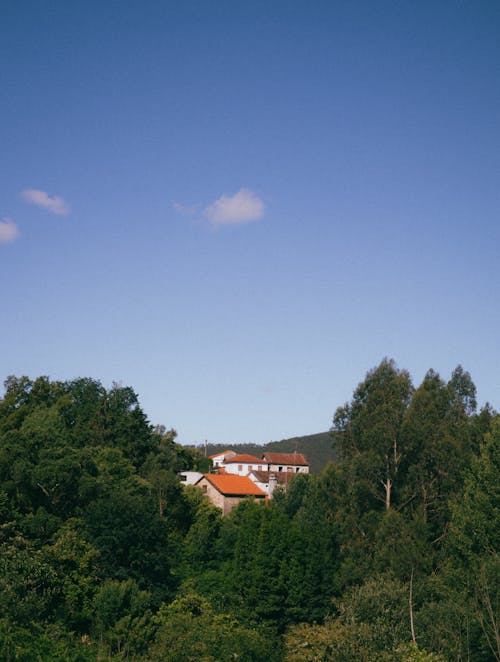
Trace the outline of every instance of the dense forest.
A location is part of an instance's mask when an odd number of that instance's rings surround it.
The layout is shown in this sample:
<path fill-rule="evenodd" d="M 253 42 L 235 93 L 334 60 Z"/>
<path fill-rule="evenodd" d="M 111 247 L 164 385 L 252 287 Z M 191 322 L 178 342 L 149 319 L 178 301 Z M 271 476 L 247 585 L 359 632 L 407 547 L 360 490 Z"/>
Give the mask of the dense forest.
<path fill-rule="evenodd" d="M 500 417 L 489 405 L 477 410 L 476 390 L 469 374 L 458 366 L 447 382 L 431 369 L 417 388 L 407 372 L 386 359 L 363 378 L 350 401 L 333 412 L 331 442 L 339 452 L 339 462 L 330 462 L 320 474 L 299 475 L 266 506 L 245 501 L 224 519 L 196 487 L 182 487 L 175 473 L 191 467 L 205 472 L 210 464 L 200 451 L 177 445 L 175 431 L 150 425 L 132 388 L 117 385 L 107 390 L 96 380 L 52 381 L 47 378 L 8 377 L 0 408 L 0 659 L 31 661 L 151 660 L 223 662 L 238 661 L 471 661 L 500 660 L 499 611 L 499 509 Z"/>

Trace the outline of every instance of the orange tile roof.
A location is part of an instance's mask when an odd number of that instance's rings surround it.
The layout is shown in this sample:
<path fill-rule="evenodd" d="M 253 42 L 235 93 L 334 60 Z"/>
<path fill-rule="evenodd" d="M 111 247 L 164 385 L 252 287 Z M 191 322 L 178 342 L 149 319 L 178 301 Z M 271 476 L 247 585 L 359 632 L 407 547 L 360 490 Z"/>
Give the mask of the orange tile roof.
<path fill-rule="evenodd" d="M 264 457 L 268 462 L 273 464 L 290 465 L 303 465 L 308 466 L 308 461 L 302 453 L 287 453 L 269 452 L 265 452 Z"/>
<path fill-rule="evenodd" d="M 263 465 L 267 463 L 261 458 L 256 457 L 249 454 L 239 454 L 230 457 L 224 460 L 224 464 L 233 463 L 241 463 L 258 464 Z"/>
<path fill-rule="evenodd" d="M 248 477 L 231 474 L 204 474 L 204 476 L 221 494 L 229 496 L 253 496 L 264 497 L 265 493 L 251 481 Z"/>

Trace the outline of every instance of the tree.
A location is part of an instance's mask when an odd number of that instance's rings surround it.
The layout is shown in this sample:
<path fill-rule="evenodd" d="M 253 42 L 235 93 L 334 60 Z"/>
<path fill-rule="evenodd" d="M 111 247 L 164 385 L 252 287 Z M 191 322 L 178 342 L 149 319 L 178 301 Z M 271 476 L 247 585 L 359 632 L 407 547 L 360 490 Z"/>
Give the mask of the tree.
<path fill-rule="evenodd" d="M 269 659 L 279 662 L 281 655 L 279 641 L 263 635 L 262 630 L 253 630 L 241 625 L 235 618 L 226 614 L 216 614 L 207 600 L 197 594 L 188 594 L 178 598 L 168 606 L 162 606 L 154 620 L 157 628 L 155 640 L 148 652 L 148 659 L 163 661 L 190 662 L 196 660 L 203 660 L 207 662 L 229 662 L 233 660 L 241 660 L 241 662 L 258 662 Z"/>
<path fill-rule="evenodd" d="M 85 517 L 88 524 L 90 540 L 100 553 L 99 567 L 102 578 L 122 580 L 132 579 L 136 581 L 141 589 L 146 589 L 154 592 L 158 600 L 171 596 L 176 584 L 176 580 L 172 570 L 178 563 L 178 548 L 175 536 L 171 535 L 167 520 L 159 515 L 154 497 L 142 494 L 132 494 L 119 488 L 91 503 L 86 510 Z"/>
<path fill-rule="evenodd" d="M 365 467 L 369 470 L 368 474 L 374 496 L 384 503 L 386 510 L 394 503 L 393 488 L 397 485 L 399 468 L 405 451 L 401 443 L 401 425 L 412 394 L 412 384 L 407 371 L 397 369 L 393 360 L 384 359 L 379 366 L 368 373 L 364 381 L 358 385 L 351 402 L 337 409 L 333 421 L 333 431 L 339 439 L 344 460 L 366 459 Z"/>
<path fill-rule="evenodd" d="M 449 544 L 458 556 L 459 562 L 468 580 L 467 586 L 472 594 L 476 615 L 489 648 L 497 660 L 500 660 L 500 532 L 499 526 L 500 488 L 499 477 L 500 473 L 500 415 L 493 420 L 491 432 L 487 434 L 480 450 L 480 457 L 474 460 L 466 478 L 464 494 L 462 499 L 456 503 L 453 515 Z"/>
<path fill-rule="evenodd" d="M 469 373 L 465 371 L 460 364 L 454 370 L 448 383 L 448 388 L 452 397 L 452 402 L 455 407 L 467 416 L 471 416 L 476 410 L 477 405 L 476 394 L 476 388 Z"/>
<path fill-rule="evenodd" d="M 282 573 L 285 579 L 286 590 L 287 622 L 305 621 L 312 622 L 321 622 L 328 614 L 334 589 L 334 580 L 338 567 L 338 531 L 331 508 L 330 498 L 323 481 L 314 476 L 308 476 L 307 480 L 299 479 L 298 475 L 290 484 L 290 492 L 286 494 L 285 510 L 289 510 L 288 498 L 294 511 L 297 505 L 297 492 L 305 488 L 301 504 L 290 521 L 284 525 L 288 530 L 287 548 L 284 558 Z M 293 489 L 296 480 L 299 487 Z"/>
<path fill-rule="evenodd" d="M 434 370 L 428 370 L 422 383 L 415 392 L 405 415 L 402 431 L 402 437 L 407 450 L 404 466 L 406 478 L 402 491 L 403 502 L 409 505 L 414 513 L 418 509 L 433 535 L 434 539 L 440 538 L 450 517 L 449 503 L 462 487 L 462 473 L 470 458 L 468 434 L 468 421 L 463 404 L 462 398 L 458 398 L 456 391 L 445 384 Z"/>
<path fill-rule="evenodd" d="M 68 519 L 57 531 L 52 542 L 43 546 L 39 553 L 39 557 L 53 569 L 58 590 L 58 598 L 54 606 L 55 618 L 60 622 L 64 623 L 68 629 L 82 633 L 86 631 L 90 620 L 89 607 L 98 583 L 98 551 L 88 542 L 85 524 L 82 520 Z"/>

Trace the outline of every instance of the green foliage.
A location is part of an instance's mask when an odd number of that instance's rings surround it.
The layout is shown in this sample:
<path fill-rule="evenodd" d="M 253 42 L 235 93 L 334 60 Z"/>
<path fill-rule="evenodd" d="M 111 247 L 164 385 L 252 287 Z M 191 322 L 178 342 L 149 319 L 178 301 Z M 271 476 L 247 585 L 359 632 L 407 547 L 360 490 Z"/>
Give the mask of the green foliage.
<path fill-rule="evenodd" d="M 44 631 L 57 623 L 64 641 L 74 641 L 68 632 L 121 639 L 114 629 L 127 618 L 135 623 L 164 598 L 173 594 L 177 582 L 171 570 L 179 564 L 179 540 L 191 523 L 189 518 L 185 521 L 186 500 L 173 471 L 187 462 L 176 444 L 166 453 L 167 435 L 156 436 L 139 406 L 133 389 L 114 386 L 108 391 L 92 379 L 81 379 L 70 382 L 52 382 L 45 377 L 34 379 L 9 377 L 5 383 L 5 394 L 0 403 L 0 618 L 9 619 L 12 644 L 19 659 L 31 659 L 22 647 L 23 637 L 39 648 L 36 659 L 60 659 L 52 642 L 46 643 Z M 103 579 L 127 588 L 113 626 L 105 630 L 101 626 Z M 148 459 L 154 466 L 155 456 L 161 457 L 161 468 L 169 474 L 168 502 L 161 514 L 154 495 L 155 485 L 138 472 Z M 136 608 L 138 594 L 149 608 Z"/>
<path fill-rule="evenodd" d="M 406 662 L 410 659 L 422 660 L 422 662 L 443 662 L 440 658 L 430 656 L 422 651 L 417 653 L 423 657 L 406 657 L 406 655 L 415 655 L 417 648 L 402 646 L 395 650 L 387 650 L 384 646 L 384 640 L 380 639 L 378 630 L 363 622 L 357 623 L 343 624 L 339 620 L 329 621 L 323 625 L 316 625 L 302 624 L 292 627 L 287 633 L 285 639 L 286 652 L 285 659 L 290 662 Z"/>
<path fill-rule="evenodd" d="M 85 632 L 89 621 L 88 607 L 94 593 L 97 580 L 99 552 L 89 542 L 86 535 L 85 523 L 81 520 L 70 519 L 65 522 L 57 532 L 52 543 L 44 546 L 40 551 L 39 556 L 55 573 L 59 593 L 57 602 L 55 606 L 55 615 L 58 621 L 65 623 L 71 630 Z"/>
<path fill-rule="evenodd" d="M 422 521 L 421 517 L 415 516 L 411 519 L 405 519 L 398 511 L 388 510 L 383 516 L 378 524 L 375 536 L 374 561 L 374 568 L 379 572 L 390 571 L 392 575 L 401 581 L 408 581 L 412 575 L 429 572 L 432 567 L 433 552 L 427 538 L 427 531 Z"/>
<path fill-rule="evenodd" d="M 370 627 L 371 634 L 377 640 L 380 650 L 392 650 L 398 642 L 410 640 L 410 625 L 408 603 L 408 587 L 388 574 L 376 576 L 367 580 L 364 584 L 349 589 L 336 606 L 339 615 L 337 620 L 344 626 L 350 626 L 354 624 L 364 624 Z"/>
<path fill-rule="evenodd" d="M 199 489 L 189 486 L 185 490 L 192 512 L 193 523 L 184 539 L 184 560 L 195 571 L 199 567 L 207 568 L 218 561 L 218 551 L 216 546 L 222 524 L 222 519 L 220 509 L 213 506 L 209 500 L 204 497 Z"/>
<path fill-rule="evenodd" d="M 132 580 L 122 581 L 106 580 L 97 589 L 90 605 L 90 610 L 92 615 L 91 632 L 96 640 L 99 640 L 101 649 L 105 649 L 109 655 L 125 650 L 130 650 L 130 646 L 127 628 L 132 629 L 137 626 L 138 619 L 143 621 L 146 615 L 146 622 L 151 616 L 150 610 L 153 605 L 153 599 L 149 592 L 140 590 L 136 582 Z M 136 640 L 135 649 L 139 647 Z"/>
<path fill-rule="evenodd" d="M 402 434 L 407 450 L 404 466 L 406 478 L 402 491 L 402 500 L 409 503 L 411 509 L 420 513 L 434 538 L 441 536 L 450 517 L 450 504 L 462 487 L 462 476 L 464 468 L 470 460 L 470 445 L 467 419 L 464 411 L 472 406 L 465 404 L 450 385 L 446 386 L 436 373 L 431 370 L 426 374 L 422 383 L 414 394 L 403 424 Z M 454 380 L 458 379 L 456 370 Z M 461 380 L 465 379 L 462 371 Z"/>
<path fill-rule="evenodd" d="M 407 587 L 388 577 L 380 576 L 369 581 L 361 587 L 348 591 L 344 599 L 338 606 L 339 613 L 336 618 L 327 620 L 324 625 L 309 625 L 301 624 L 290 628 L 285 635 L 286 657 L 287 662 L 307 662 L 311 661 L 326 662 L 358 662 L 362 660 L 369 662 L 444 662 L 445 658 L 427 651 L 410 642 L 409 623 L 407 608 Z"/>
<path fill-rule="evenodd" d="M 177 599 L 170 605 L 161 609 L 155 618 L 157 633 L 153 644 L 149 651 L 149 659 L 172 662 L 195 662 L 202 660 L 209 662 L 229 662 L 233 660 L 240 660 L 244 662 L 262 662 L 268 659 L 278 662 L 281 658 L 279 643 L 268 639 L 259 631 L 242 626 L 237 620 L 227 614 L 216 614 L 205 599 L 195 594 L 190 594 Z"/>
<path fill-rule="evenodd" d="M 117 490 L 92 502 L 86 511 L 85 516 L 88 526 L 90 540 L 99 552 L 99 569 L 102 577 L 121 580 L 134 579 L 143 588 L 156 591 L 161 599 L 170 596 L 176 582 L 171 571 L 177 560 L 177 552 L 176 543 L 169 530 L 168 522 L 158 513 L 156 501 L 149 495 L 131 494 L 123 490 Z"/>
<path fill-rule="evenodd" d="M 392 360 L 384 359 L 378 367 L 368 373 L 364 381 L 359 384 L 350 403 L 338 408 L 333 418 L 333 431 L 337 433 L 341 446 L 343 458 L 347 461 L 363 461 L 362 471 L 367 478 L 367 483 L 374 498 L 378 499 L 388 510 L 394 503 L 393 490 L 397 489 L 401 483 L 400 467 L 406 452 L 401 433 L 402 421 L 410 401 L 413 389 L 409 374 L 405 371 L 398 370 Z"/>
<path fill-rule="evenodd" d="M 432 369 L 414 390 L 408 373 L 386 359 L 356 387 L 351 402 L 336 410 L 332 434 L 336 451 L 342 449 L 342 461 L 321 462 L 322 474 L 298 475 L 266 505 L 246 501 L 224 518 L 197 488 L 182 486 L 176 474 L 182 469 L 208 469 L 211 461 L 199 450 L 177 445 L 175 430 L 150 426 L 132 389 L 115 385 L 109 390 L 91 378 L 65 382 L 9 376 L 0 405 L 0 660 L 86 660 L 107 659 L 156 660 L 303 660 L 424 662 L 465 659 L 474 662 L 499 659 L 499 509 L 500 419 L 488 405 L 477 413 L 476 391 L 469 374 L 459 366 L 446 384 Z M 297 440 L 297 450 L 312 459 L 311 448 L 326 443 L 337 461 L 328 434 Z M 242 449 L 258 454 L 263 448 L 255 447 Z M 264 447 L 281 451 L 280 442 Z"/>
<path fill-rule="evenodd" d="M 299 488 L 286 495 L 285 509 L 292 513 L 297 506 L 297 493 L 302 490 L 302 499 L 288 527 L 287 550 L 285 554 L 282 572 L 285 579 L 286 592 L 287 622 L 310 621 L 322 621 L 328 612 L 334 588 L 333 579 L 338 567 L 338 551 L 337 530 L 329 508 L 329 495 L 324 489 L 323 483 L 313 475 L 306 480 L 302 479 L 298 482 Z M 288 503 L 289 497 L 293 507 Z"/>
<path fill-rule="evenodd" d="M 455 503 L 447 547 L 447 564 L 442 579 L 442 592 L 444 596 L 469 605 L 469 609 L 459 618 L 456 630 L 460 635 L 458 640 L 461 646 L 467 630 L 468 642 L 473 641 L 473 659 L 486 660 L 492 655 L 500 660 L 500 536 L 498 523 L 500 518 L 500 486 L 498 478 L 500 474 L 500 416 L 492 420 L 491 429 L 481 446 L 479 457 L 474 458 L 466 476 L 463 497 Z"/>
<path fill-rule="evenodd" d="M 14 622 L 4 618 L 0 618 L 0 659 L 4 662 L 69 662 L 95 662 L 97 651 L 88 639 L 79 640 L 56 626 L 43 627 L 33 623 L 31 627 L 21 627 Z"/>
<path fill-rule="evenodd" d="M 419 648 L 416 644 L 412 643 L 410 644 L 403 644 L 396 649 L 396 659 L 402 662 L 443 662 L 446 660 L 441 656 Z"/>
<path fill-rule="evenodd" d="M 491 426 L 491 431 L 486 436 L 480 450 L 480 456 L 473 459 L 471 466 L 466 478 L 463 497 L 455 506 L 451 530 L 452 536 L 450 540 L 465 561 L 474 561 L 479 560 L 486 555 L 496 555 L 500 549 L 500 528 L 498 524 L 500 516 L 500 416 L 494 419 Z"/>
<path fill-rule="evenodd" d="M 55 569 L 41 558 L 41 554 L 21 540 L 18 544 L 3 543 L 0 558 L 0 617 L 11 618 L 13 622 L 22 626 L 28 626 L 33 622 L 48 620 L 52 614 L 60 596 L 60 590 Z"/>

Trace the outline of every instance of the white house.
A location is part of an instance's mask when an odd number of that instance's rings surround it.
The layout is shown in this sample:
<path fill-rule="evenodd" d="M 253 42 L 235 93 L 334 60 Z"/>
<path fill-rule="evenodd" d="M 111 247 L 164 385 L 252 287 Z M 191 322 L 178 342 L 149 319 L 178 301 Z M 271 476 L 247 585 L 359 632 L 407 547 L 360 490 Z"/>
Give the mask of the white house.
<path fill-rule="evenodd" d="M 267 463 L 269 471 L 279 473 L 283 472 L 294 473 L 309 473 L 309 465 L 305 456 L 301 453 L 296 452 L 290 453 L 266 452 L 263 455 L 263 460 Z"/>
<path fill-rule="evenodd" d="M 290 453 L 266 452 L 260 457 L 248 454 L 238 454 L 229 448 L 228 450 L 210 456 L 217 474 L 222 475 L 226 474 L 244 477 L 248 477 L 260 490 L 270 497 L 276 486 L 281 485 L 285 490 L 292 477 L 298 473 L 309 473 L 309 465 L 305 456 L 301 453 L 296 452 Z"/>
<path fill-rule="evenodd" d="M 294 475 L 293 473 L 281 472 L 281 473 L 266 471 L 253 470 L 247 475 L 256 485 L 258 487 L 271 498 L 275 488 L 279 485 L 286 489 L 288 482 L 292 479 Z"/>
<path fill-rule="evenodd" d="M 209 456 L 213 463 L 214 468 L 218 468 L 223 466 L 225 459 L 236 455 L 236 452 L 230 449 Z"/>
<path fill-rule="evenodd" d="M 182 484 L 187 485 L 193 485 L 197 483 L 203 476 L 202 472 L 192 471 L 179 471 L 179 477 Z"/>
<path fill-rule="evenodd" d="M 267 463 L 261 458 L 247 454 L 236 454 L 225 458 L 222 465 L 226 473 L 244 476 L 248 475 L 253 470 L 259 470 L 257 471 L 267 470 Z"/>

